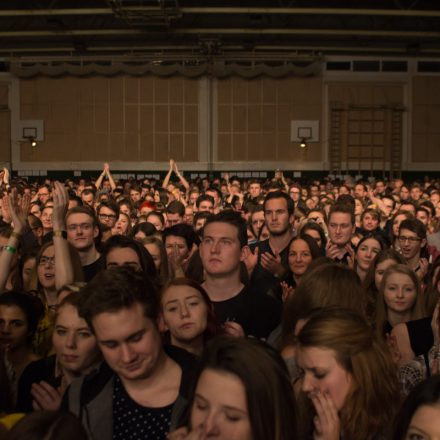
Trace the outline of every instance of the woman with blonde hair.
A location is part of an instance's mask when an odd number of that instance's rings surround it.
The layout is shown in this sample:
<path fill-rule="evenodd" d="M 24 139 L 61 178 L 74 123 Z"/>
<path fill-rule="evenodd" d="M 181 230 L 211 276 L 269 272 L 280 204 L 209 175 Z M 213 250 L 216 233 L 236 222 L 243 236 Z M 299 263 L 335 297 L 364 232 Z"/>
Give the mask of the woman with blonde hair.
<path fill-rule="evenodd" d="M 307 438 L 317 438 L 329 440 L 338 439 L 377 440 L 387 438 L 389 428 L 398 408 L 400 398 L 396 367 L 393 361 L 389 350 L 384 341 L 375 335 L 364 318 L 354 311 L 341 308 L 325 308 L 312 313 L 297 336 L 297 361 L 304 374 L 300 380 L 302 398 L 307 397 L 313 406 L 315 415 L 311 418 L 310 406 L 304 398 L 301 407 L 302 434 Z"/>
<path fill-rule="evenodd" d="M 376 330 L 383 335 L 389 334 L 395 325 L 406 322 L 423 318 L 426 316 L 424 304 L 420 286 L 420 282 L 415 272 L 406 265 L 400 264 L 396 264 L 388 268 L 383 275 L 379 291 L 379 298 L 377 303 L 375 320 Z"/>

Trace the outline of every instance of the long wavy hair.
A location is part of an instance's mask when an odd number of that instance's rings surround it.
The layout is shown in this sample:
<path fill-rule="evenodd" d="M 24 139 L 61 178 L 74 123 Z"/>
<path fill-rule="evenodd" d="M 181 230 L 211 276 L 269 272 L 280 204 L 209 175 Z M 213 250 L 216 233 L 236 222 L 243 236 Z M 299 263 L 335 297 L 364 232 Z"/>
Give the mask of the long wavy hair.
<path fill-rule="evenodd" d="M 337 307 L 318 310 L 312 315 L 297 336 L 297 343 L 299 347 L 318 347 L 332 350 L 338 363 L 350 374 L 352 384 L 343 407 L 340 412 L 342 438 L 363 440 L 375 438 L 375 436 L 386 434 L 399 406 L 400 394 L 396 367 L 386 343 L 377 336 L 363 317 L 354 311 Z M 313 420 L 307 421 L 309 431 L 313 426 Z"/>

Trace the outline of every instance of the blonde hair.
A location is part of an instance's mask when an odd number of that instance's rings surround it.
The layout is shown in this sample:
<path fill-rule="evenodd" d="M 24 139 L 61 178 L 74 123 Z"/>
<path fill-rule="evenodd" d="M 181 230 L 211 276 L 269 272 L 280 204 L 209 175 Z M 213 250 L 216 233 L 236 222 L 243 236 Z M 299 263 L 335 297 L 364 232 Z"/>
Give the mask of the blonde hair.
<path fill-rule="evenodd" d="M 394 417 L 399 404 L 400 391 L 397 376 L 397 368 L 394 363 L 386 343 L 375 335 L 365 319 L 359 314 L 352 310 L 340 308 L 325 308 L 311 314 L 309 319 L 297 337 L 299 347 L 318 347 L 332 350 L 338 363 L 349 373 L 352 379 L 351 389 L 340 412 L 341 418 L 341 430 L 344 438 L 352 439 L 357 438 L 368 439 L 385 433 Z"/>
<path fill-rule="evenodd" d="M 398 264 L 391 266 L 384 272 L 379 291 L 379 297 L 377 301 L 375 321 L 376 329 L 378 333 L 384 335 L 384 327 L 388 319 L 387 316 L 387 306 L 384 297 L 384 293 L 387 281 L 391 275 L 396 273 L 405 275 L 409 277 L 414 285 L 416 292 L 416 298 L 411 310 L 410 320 L 414 320 L 422 318 L 426 316 L 425 308 L 421 291 L 420 282 L 414 271 L 404 264 Z"/>

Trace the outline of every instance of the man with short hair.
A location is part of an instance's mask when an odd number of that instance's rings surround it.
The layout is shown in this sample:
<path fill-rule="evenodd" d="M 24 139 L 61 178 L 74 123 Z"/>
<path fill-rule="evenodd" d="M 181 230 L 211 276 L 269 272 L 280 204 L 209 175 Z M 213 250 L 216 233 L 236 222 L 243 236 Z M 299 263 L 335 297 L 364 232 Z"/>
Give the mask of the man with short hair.
<path fill-rule="evenodd" d="M 263 241 L 257 242 L 253 255 L 247 260 L 248 266 L 248 270 L 252 270 L 251 281 L 253 288 L 260 293 L 270 295 L 276 297 L 281 297 L 280 280 L 288 271 L 288 244 L 294 235 L 291 226 L 293 218 L 294 208 L 294 202 L 287 194 L 281 191 L 274 191 L 267 194 L 263 205 L 264 213 L 265 223 L 269 232 L 269 238 Z"/>
<path fill-rule="evenodd" d="M 167 228 L 184 222 L 183 218 L 185 213 L 185 206 L 180 201 L 174 200 L 169 203 L 165 210 L 166 216 L 166 222 Z"/>
<path fill-rule="evenodd" d="M 96 248 L 95 241 L 99 234 L 99 230 L 97 221 L 93 211 L 87 205 L 70 209 L 65 216 L 65 222 L 67 233 L 67 239 L 71 245 L 75 247 L 79 254 L 86 282 L 90 281 L 93 277 L 105 267 L 105 262 L 101 255 Z"/>
<path fill-rule="evenodd" d="M 98 206 L 97 211 L 97 215 L 99 223 L 104 225 L 110 228 L 114 227 L 119 216 L 119 207 L 115 201 L 111 200 L 106 200 L 101 202 Z"/>
<path fill-rule="evenodd" d="M 400 225 L 398 239 L 401 252 L 406 261 L 406 263 L 418 276 L 421 280 L 425 276 L 428 270 L 428 262 L 426 258 L 421 258 L 421 253 L 427 242 L 426 237 L 427 235 L 425 226 L 419 219 L 411 218 L 402 221 Z"/>
<path fill-rule="evenodd" d="M 202 212 L 206 211 L 212 213 L 214 212 L 214 201 L 213 197 L 207 194 L 204 194 L 199 196 L 196 202 L 196 207 L 198 212 Z"/>
<path fill-rule="evenodd" d="M 157 293 L 151 283 L 130 268 L 122 267 L 104 271 L 85 287 L 83 291 L 84 299 L 80 307 L 80 316 L 84 317 L 95 335 L 105 361 L 95 373 L 74 382 L 67 391 L 64 402 L 68 405 L 68 409 L 80 419 L 91 438 L 102 440 L 118 440 L 146 438 L 165 440 L 169 431 L 176 427 L 178 421 L 186 407 L 192 372 L 195 365 L 192 355 L 174 346 L 163 347 L 161 335 L 158 327 L 159 307 L 157 300 Z"/>
<path fill-rule="evenodd" d="M 254 179 L 250 181 L 248 185 L 249 197 L 252 200 L 258 201 L 262 193 L 261 181 Z"/>
<path fill-rule="evenodd" d="M 328 228 L 329 238 L 326 249 L 326 255 L 337 262 L 347 264 L 354 258 L 354 252 L 351 243 L 351 239 L 356 229 L 354 209 L 351 205 L 343 203 L 336 203 L 330 210 L 328 221 Z"/>
<path fill-rule="evenodd" d="M 222 206 L 221 205 L 222 199 L 222 195 L 220 190 L 216 187 L 210 187 L 205 190 L 204 194 L 210 196 L 213 198 L 214 204 L 213 213 L 217 213 L 221 210 Z"/>
<path fill-rule="evenodd" d="M 47 185 L 43 185 L 39 187 L 37 195 L 39 200 L 43 205 L 50 199 L 51 195 L 50 187 Z"/>
<path fill-rule="evenodd" d="M 249 335 L 260 338 L 266 338 L 279 323 L 280 318 L 281 306 L 276 300 L 266 295 L 262 295 L 255 291 L 252 286 L 245 286 L 241 279 L 241 264 L 247 257 L 250 251 L 247 245 L 247 238 L 246 223 L 239 213 L 228 209 L 208 218 L 202 232 L 202 238 L 199 249 L 205 276 L 204 287 L 212 301 L 218 322 L 223 324 L 227 333 L 238 336 Z"/>
<path fill-rule="evenodd" d="M 95 192 L 91 189 L 87 189 L 84 189 L 81 194 L 81 199 L 84 205 L 88 205 L 89 206 L 93 209 L 94 208 Z"/>

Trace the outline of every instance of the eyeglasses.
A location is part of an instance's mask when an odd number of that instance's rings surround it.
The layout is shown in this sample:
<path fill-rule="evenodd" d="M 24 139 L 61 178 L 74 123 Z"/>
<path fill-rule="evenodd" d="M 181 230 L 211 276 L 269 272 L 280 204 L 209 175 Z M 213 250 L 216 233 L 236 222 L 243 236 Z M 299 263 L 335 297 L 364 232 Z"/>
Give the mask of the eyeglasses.
<path fill-rule="evenodd" d="M 42 256 L 39 261 L 38 263 L 40 266 L 44 266 L 48 264 L 52 266 L 56 265 L 55 264 L 55 257 L 50 257 Z"/>
<path fill-rule="evenodd" d="M 417 237 L 416 237 L 398 236 L 398 240 L 403 243 L 409 242 L 409 243 L 413 244 L 417 242 L 421 241 L 421 239 Z"/>
<path fill-rule="evenodd" d="M 98 217 L 105 220 L 107 219 L 111 219 L 112 220 L 116 219 L 116 215 L 112 214 L 98 214 Z"/>
<path fill-rule="evenodd" d="M 72 232 L 77 230 L 79 227 L 79 229 L 84 231 L 89 230 L 92 228 L 92 224 L 90 223 L 83 223 L 81 224 L 73 224 L 67 225 L 67 230 Z"/>

